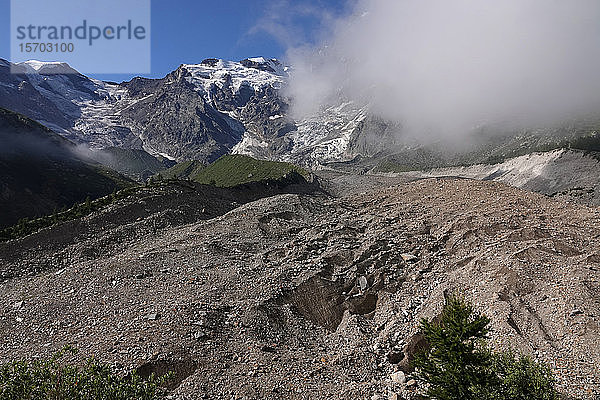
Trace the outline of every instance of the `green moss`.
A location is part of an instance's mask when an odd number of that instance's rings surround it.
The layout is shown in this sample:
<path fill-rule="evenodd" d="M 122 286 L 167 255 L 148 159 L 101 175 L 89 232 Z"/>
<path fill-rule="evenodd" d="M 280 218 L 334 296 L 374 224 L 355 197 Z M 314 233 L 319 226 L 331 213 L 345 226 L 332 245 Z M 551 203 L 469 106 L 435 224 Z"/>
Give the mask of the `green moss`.
<path fill-rule="evenodd" d="M 300 173 L 305 179 L 309 177 L 309 172 L 290 163 L 261 160 L 258 160 L 248 156 L 242 155 L 225 155 L 220 158 L 208 166 L 204 166 L 197 161 L 189 161 L 181 163 L 161 173 L 162 177 L 184 179 L 188 178 L 199 183 L 213 185 L 223 187 L 232 187 L 241 184 L 266 180 L 271 179 L 275 180 L 280 179 L 292 172 Z"/>

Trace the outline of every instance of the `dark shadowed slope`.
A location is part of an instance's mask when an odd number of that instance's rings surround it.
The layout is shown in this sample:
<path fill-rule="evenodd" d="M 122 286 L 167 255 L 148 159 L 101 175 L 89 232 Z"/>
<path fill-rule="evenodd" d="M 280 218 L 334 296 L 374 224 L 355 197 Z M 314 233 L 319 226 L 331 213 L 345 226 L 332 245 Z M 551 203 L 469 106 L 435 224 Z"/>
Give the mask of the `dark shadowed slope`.
<path fill-rule="evenodd" d="M 19 114 L 0 108 L 0 210 L 0 227 L 7 226 L 16 223 L 20 218 L 45 215 L 63 207 L 70 206 L 89 197 L 93 199 L 129 185 L 130 181 L 113 171 L 87 162 L 76 154 L 73 144 L 41 125 Z"/>

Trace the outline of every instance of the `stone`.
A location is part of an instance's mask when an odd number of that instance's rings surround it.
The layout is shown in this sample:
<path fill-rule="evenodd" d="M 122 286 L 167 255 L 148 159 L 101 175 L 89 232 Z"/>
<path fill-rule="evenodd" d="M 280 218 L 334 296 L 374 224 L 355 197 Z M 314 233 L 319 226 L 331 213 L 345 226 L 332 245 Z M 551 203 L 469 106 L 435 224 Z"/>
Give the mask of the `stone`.
<path fill-rule="evenodd" d="M 147 315 L 147 319 L 150 320 L 156 320 L 160 318 L 160 314 L 156 313 L 151 313 Z"/>
<path fill-rule="evenodd" d="M 387 359 L 389 363 L 393 364 L 397 364 L 404 359 L 405 355 L 402 351 L 389 351 L 387 355 Z"/>
<path fill-rule="evenodd" d="M 268 345 L 263 345 L 260 350 L 264 352 L 275 353 L 276 350 L 274 346 Z"/>
<path fill-rule="evenodd" d="M 407 383 L 406 381 L 406 386 L 408 387 L 412 387 L 416 386 L 416 381 L 414 379 L 410 379 Z"/>
<path fill-rule="evenodd" d="M 424 273 L 428 273 L 432 271 L 432 266 L 428 265 L 429 266 L 425 266 L 419 269 L 419 273 L 424 274 Z"/>
<path fill-rule="evenodd" d="M 391 376 L 390 376 L 392 381 L 399 384 L 404 384 L 406 381 L 406 377 L 404 373 L 405 372 L 399 371 L 391 374 Z"/>
<path fill-rule="evenodd" d="M 419 259 L 415 255 L 408 253 L 404 253 L 400 255 L 405 262 L 413 262 Z"/>
<path fill-rule="evenodd" d="M 368 282 L 365 276 L 360 276 L 358 279 L 358 284 L 361 291 L 363 291 L 367 288 Z"/>

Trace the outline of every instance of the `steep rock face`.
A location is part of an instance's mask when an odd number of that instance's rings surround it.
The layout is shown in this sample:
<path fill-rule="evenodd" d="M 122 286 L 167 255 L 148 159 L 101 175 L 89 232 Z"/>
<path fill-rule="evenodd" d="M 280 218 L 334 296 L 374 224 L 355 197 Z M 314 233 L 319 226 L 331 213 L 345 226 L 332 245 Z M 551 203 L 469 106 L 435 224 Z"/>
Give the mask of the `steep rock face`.
<path fill-rule="evenodd" d="M 122 85 L 127 89 L 132 100 L 132 104 L 121 112 L 121 122 L 129 127 L 140 140 L 145 148 L 155 154 L 165 154 L 174 159 L 197 159 L 209 162 L 228 152 L 240 139 L 244 127 L 226 114 L 219 112 L 197 93 L 196 87 L 187 81 L 187 70 L 181 68 L 161 80 L 139 80 Z"/>
<path fill-rule="evenodd" d="M 180 66 L 176 71 L 159 80 L 136 79 L 121 86 L 127 89 L 131 104 L 121 114 L 123 124 L 129 126 L 149 152 L 167 155 L 177 160 L 194 159 L 209 162 L 226 153 L 236 152 L 274 159 L 288 148 L 284 137 L 288 132 L 296 130 L 294 122 L 287 118 L 288 101 L 280 96 L 279 90 L 286 80 L 286 74 L 279 62 L 275 60 L 254 59 L 236 63 L 213 59 L 208 59 L 199 64 Z"/>

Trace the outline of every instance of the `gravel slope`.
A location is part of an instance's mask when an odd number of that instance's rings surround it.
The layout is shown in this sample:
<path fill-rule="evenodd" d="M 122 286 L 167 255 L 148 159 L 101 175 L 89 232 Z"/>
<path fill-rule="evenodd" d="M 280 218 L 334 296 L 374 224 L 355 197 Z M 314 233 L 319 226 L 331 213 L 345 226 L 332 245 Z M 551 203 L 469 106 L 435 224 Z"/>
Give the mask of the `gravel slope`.
<path fill-rule="evenodd" d="M 54 252 L 72 252 L 67 262 L 30 274 L 13 274 L 0 285 L 0 360 L 45 355 L 70 342 L 80 349 L 79 357 L 94 355 L 127 368 L 141 365 L 144 372 L 175 370 L 177 378 L 171 396 L 177 399 L 219 398 L 228 399 L 305 399 L 414 397 L 415 386 L 391 381 L 391 373 L 404 368 L 402 358 L 410 355 L 405 346 L 412 339 L 421 318 L 437 316 L 443 305 L 444 293 L 460 290 L 492 319 L 492 342 L 499 347 L 512 347 L 547 361 L 555 369 L 562 391 L 582 399 L 593 399 L 600 391 L 600 213 L 598 209 L 561 202 L 494 182 L 439 178 L 402 183 L 384 179 L 361 194 L 338 187 L 341 198 L 317 194 L 283 194 L 257 200 L 196 222 L 144 231 L 114 247 L 105 245 L 115 230 L 143 223 L 153 216 L 141 215 L 140 220 L 90 233 L 85 246 L 107 250 L 81 256 L 76 242 L 63 249 L 36 249 L 35 241 L 7 243 L 0 253 L 19 247 L 17 264 L 28 265 L 38 258 L 52 259 Z"/>

